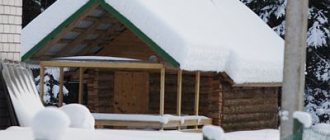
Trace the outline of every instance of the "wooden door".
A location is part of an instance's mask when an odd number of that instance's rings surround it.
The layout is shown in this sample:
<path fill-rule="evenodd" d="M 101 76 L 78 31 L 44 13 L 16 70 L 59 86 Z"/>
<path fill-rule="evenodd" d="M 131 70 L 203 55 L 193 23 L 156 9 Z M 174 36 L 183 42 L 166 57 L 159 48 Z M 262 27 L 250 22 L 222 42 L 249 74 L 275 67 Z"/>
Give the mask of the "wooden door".
<path fill-rule="evenodd" d="M 145 72 L 115 72 L 114 89 L 114 100 L 115 106 L 114 104 L 115 112 L 118 113 L 147 113 L 149 108 L 149 74 Z"/>

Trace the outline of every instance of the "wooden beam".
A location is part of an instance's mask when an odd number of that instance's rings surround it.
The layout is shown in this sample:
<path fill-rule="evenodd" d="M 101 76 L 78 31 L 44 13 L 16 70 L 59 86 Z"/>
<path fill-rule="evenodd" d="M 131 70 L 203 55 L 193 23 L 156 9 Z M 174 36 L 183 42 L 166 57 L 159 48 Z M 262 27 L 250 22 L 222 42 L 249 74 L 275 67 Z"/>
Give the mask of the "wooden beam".
<path fill-rule="evenodd" d="M 45 54 L 48 49 L 52 46 L 56 44 L 65 34 L 77 26 L 81 20 L 88 16 L 89 13 L 97 7 L 100 5 L 98 4 L 94 4 L 92 7 L 83 12 L 83 14 L 76 19 L 63 30 L 58 34 L 43 47 L 40 49 L 36 55 L 38 56 L 36 57 L 39 57 Z"/>
<path fill-rule="evenodd" d="M 87 36 L 94 33 L 94 31 L 96 31 L 98 26 L 104 22 L 104 18 L 100 18 L 100 19 L 96 21 L 87 29 L 79 34 L 71 43 L 67 45 L 66 49 L 62 49 L 58 54 L 57 52 L 58 56 L 65 56 L 69 55 L 72 50 L 79 44 L 85 40 Z"/>
<path fill-rule="evenodd" d="M 182 98 L 182 70 L 179 70 L 177 76 L 177 115 L 180 116 L 181 116 L 181 112 Z"/>
<path fill-rule="evenodd" d="M 199 115 L 199 105 L 200 89 L 200 71 L 197 71 L 195 77 L 195 102 L 194 106 L 195 105 L 194 109 L 195 115 Z"/>
<path fill-rule="evenodd" d="M 83 33 L 89 28 L 77 28 L 77 27 L 73 29 L 72 32 Z M 106 30 L 101 30 L 97 29 L 93 32 L 96 34 L 104 34 L 104 32 L 108 31 L 105 29 Z"/>
<path fill-rule="evenodd" d="M 84 77 L 83 79 L 84 74 L 83 76 L 84 72 L 84 69 L 82 68 L 80 68 L 79 73 L 79 92 L 78 99 L 78 103 L 81 104 L 83 103 L 83 85 L 84 85 L 83 81 Z"/>
<path fill-rule="evenodd" d="M 240 84 L 233 84 L 233 87 L 281 87 L 282 85 L 282 83 L 244 83 Z"/>
<path fill-rule="evenodd" d="M 199 106 L 200 90 L 200 71 L 198 71 L 196 72 L 195 81 L 195 104 L 194 111 L 196 116 L 200 115 L 199 114 Z M 196 124 L 195 129 L 198 129 L 198 125 L 197 126 Z"/>
<path fill-rule="evenodd" d="M 112 20 L 117 20 L 113 17 L 107 15 L 109 14 L 106 14 L 99 17 L 91 16 L 89 16 L 85 17 L 83 20 L 92 22 L 96 22 L 100 20 L 102 20 L 108 23 L 110 23 L 114 21 Z"/>
<path fill-rule="evenodd" d="M 78 54 L 80 54 L 85 55 L 89 53 L 90 53 L 90 49 L 95 46 L 96 46 L 101 43 L 104 42 L 110 42 L 107 40 L 111 40 L 117 37 L 118 35 L 119 37 L 120 32 L 118 32 L 116 28 L 122 28 L 123 31 L 126 28 L 120 23 L 113 23 L 111 27 L 104 33 L 100 35 L 96 41 L 92 42 L 86 46 L 89 46 L 85 48 Z M 111 36 L 111 37 L 108 36 L 112 35 Z"/>
<path fill-rule="evenodd" d="M 44 99 L 43 101 L 44 97 L 43 99 L 44 93 L 44 81 L 45 67 L 42 65 L 40 65 L 40 84 L 39 88 L 41 101 L 44 103 Z"/>
<path fill-rule="evenodd" d="M 159 110 L 160 115 L 164 115 L 164 102 L 165 98 L 164 100 L 165 96 L 165 68 L 162 68 L 160 72 L 160 81 L 161 79 L 160 84 L 160 112 Z"/>
<path fill-rule="evenodd" d="M 182 70 L 179 70 L 177 76 L 177 115 L 180 116 L 181 116 L 181 112 L 182 98 Z M 181 130 L 181 125 L 179 125 L 178 128 L 178 130 Z"/>
<path fill-rule="evenodd" d="M 63 105 L 63 92 L 64 78 L 64 68 L 62 67 L 60 67 L 60 75 L 59 79 L 60 77 L 59 82 L 59 101 L 58 105 L 59 107 Z"/>
<path fill-rule="evenodd" d="M 76 67 L 95 68 L 114 68 L 135 69 L 160 69 L 164 68 L 163 64 L 153 63 L 144 63 L 132 62 L 128 63 L 112 62 L 99 62 L 91 61 L 85 62 L 87 61 L 82 62 L 76 61 L 42 61 L 41 60 L 40 65 L 52 67 Z"/>
<path fill-rule="evenodd" d="M 74 40 L 72 39 L 63 39 L 63 38 L 59 40 L 58 43 L 64 44 L 68 44 L 72 42 Z"/>

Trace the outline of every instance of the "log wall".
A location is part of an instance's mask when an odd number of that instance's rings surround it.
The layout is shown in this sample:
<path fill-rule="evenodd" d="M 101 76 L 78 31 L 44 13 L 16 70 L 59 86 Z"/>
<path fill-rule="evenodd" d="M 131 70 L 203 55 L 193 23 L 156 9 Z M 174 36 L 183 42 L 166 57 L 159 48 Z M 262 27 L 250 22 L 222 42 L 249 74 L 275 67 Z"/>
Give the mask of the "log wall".
<path fill-rule="evenodd" d="M 92 112 L 98 112 L 109 113 L 114 111 L 113 107 L 114 83 L 114 72 L 112 71 L 101 69 L 91 69 L 89 70 L 88 71 L 88 107 L 91 111 Z"/>
<path fill-rule="evenodd" d="M 234 87 L 220 74 L 216 75 L 212 73 L 202 73 L 201 77 L 200 98 L 200 115 L 204 115 L 213 119 L 213 124 L 222 126 L 226 131 L 249 130 L 269 128 L 278 128 L 278 108 L 279 88 L 271 87 L 259 87 L 251 88 Z M 115 113 L 113 96 L 114 92 L 114 71 L 106 70 L 88 70 L 88 106 L 92 112 L 96 112 Z M 195 77 L 194 73 L 188 72 L 183 72 L 182 99 L 182 114 L 194 115 L 194 110 L 195 82 Z M 165 114 L 176 114 L 177 86 L 177 72 L 166 72 L 165 91 Z M 149 77 L 149 109 L 148 114 L 159 114 L 160 76 L 159 72 L 150 72 Z"/>
<path fill-rule="evenodd" d="M 278 110 L 279 104 L 278 100 L 279 96 L 279 88 L 273 87 L 244 88 L 240 87 L 232 87 L 229 83 L 225 82 L 221 82 L 222 88 L 223 99 L 222 114 L 221 125 L 226 131 L 249 130 L 261 129 L 270 128 L 278 128 Z"/>
<path fill-rule="evenodd" d="M 182 114 L 194 115 L 194 108 L 195 86 L 195 75 L 192 73 L 183 72 L 182 81 Z M 166 73 L 165 79 L 165 114 L 176 114 L 177 98 L 177 73 Z M 210 112 L 217 110 L 217 108 L 209 108 L 209 97 L 212 93 L 212 77 L 207 75 L 203 75 L 201 76 L 200 99 L 200 106 L 199 104 L 200 110 L 198 114 L 208 116 Z M 159 73 L 150 73 L 150 103 L 149 107 L 150 113 L 155 114 L 159 113 L 160 85 L 160 77 Z"/>

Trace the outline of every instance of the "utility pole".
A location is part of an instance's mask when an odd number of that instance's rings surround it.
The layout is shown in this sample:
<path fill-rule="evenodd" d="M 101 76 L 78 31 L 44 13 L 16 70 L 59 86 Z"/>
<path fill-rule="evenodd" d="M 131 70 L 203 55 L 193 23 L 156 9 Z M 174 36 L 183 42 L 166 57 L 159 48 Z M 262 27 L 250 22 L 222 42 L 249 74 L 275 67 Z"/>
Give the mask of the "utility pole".
<path fill-rule="evenodd" d="M 286 23 L 285 49 L 284 68 L 283 82 L 282 95 L 281 119 L 280 134 L 281 140 L 286 139 L 292 135 L 293 135 L 293 111 L 302 111 L 303 109 L 304 94 L 305 78 L 304 74 L 305 72 L 306 46 L 307 26 L 308 4 L 308 0 L 287 0 Z"/>

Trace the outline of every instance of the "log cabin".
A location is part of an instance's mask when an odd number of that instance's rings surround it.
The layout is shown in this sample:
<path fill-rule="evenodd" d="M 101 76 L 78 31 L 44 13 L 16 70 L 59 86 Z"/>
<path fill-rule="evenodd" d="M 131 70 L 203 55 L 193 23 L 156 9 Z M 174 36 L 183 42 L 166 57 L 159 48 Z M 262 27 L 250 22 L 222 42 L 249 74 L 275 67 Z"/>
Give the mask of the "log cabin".
<path fill-rule="evenodd" d="M 45 67 L 59 67 L 62 75 L 73 81 L 80 81 L 78 102 L 81 103 L 83 99 L 87 99 L 87 107 L 93 112 L 111 113 L 170 114 L 182 115 L 189 114 L 206 116 L 212 119 L 213 124 L 222 126 L 226 131 L 259 129 L 264 128 L 278 128 L 278 122 L 279 90 L 282 80 L 284 41 L 275 33 L 256 15 L 241 2 L 229 0 L 215 0 L 211 1 L 195 0 L 188 3 L 183 0 L 160 0 L 152 1 L 138 0 L 134 1 L 128 0 L 58 0 L 23 29 L 21 57 L 23 62 L 40 64 L 42 76 Z M 87 84 L 88 95 L 82 97 L 83 83 Z M 64 67 L 73 67 L 69 72 L 63 72 Z"/>

